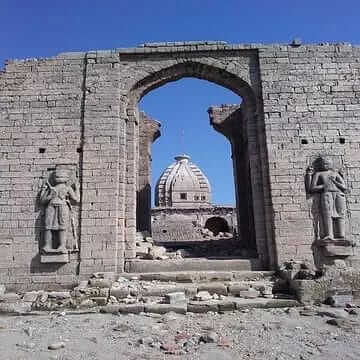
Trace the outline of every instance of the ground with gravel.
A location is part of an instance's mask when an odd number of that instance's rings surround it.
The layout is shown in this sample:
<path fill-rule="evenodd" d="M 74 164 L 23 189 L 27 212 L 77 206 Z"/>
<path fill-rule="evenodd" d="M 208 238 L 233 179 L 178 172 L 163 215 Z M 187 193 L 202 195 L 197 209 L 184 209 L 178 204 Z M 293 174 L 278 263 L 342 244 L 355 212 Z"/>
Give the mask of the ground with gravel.
<path fill-rule="evenodd" d="M 98 359 L 105 360 L 124 359 L 128 360 L 155 359 L 214 360 L 254 359 L 278 360 L 285 359 L 322 360 L 360 359 L 360 317 L 357 309 L 334 309 L 323 306 L 318 308 L 257 309 L 238 311 L 221 314 L 217 313 L 197 314 L 188 313 L 184 315 L 169 313 L 164 315 L 152 314 L 139 314 L 117 315 L 93 313 L 84 314 L 56 313 L 43 315 L 9 316 L 0 316 L 0 358 L 4 360 L 26 359 L 93 360 Z"/>

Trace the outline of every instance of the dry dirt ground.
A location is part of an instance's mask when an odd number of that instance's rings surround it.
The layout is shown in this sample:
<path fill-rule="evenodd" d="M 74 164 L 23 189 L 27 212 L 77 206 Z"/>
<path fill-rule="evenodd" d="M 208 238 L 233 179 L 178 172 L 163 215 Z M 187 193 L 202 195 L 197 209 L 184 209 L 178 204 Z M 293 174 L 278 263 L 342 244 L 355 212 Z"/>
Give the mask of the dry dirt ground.
<path fill-rule="evenodd" d="M 162 315 L 153 314 L 119 315 L 92 313 L 84 314 L 56 313 L 44 315 L 12 316 L 0 316 L 0 360 L 33 359 L 40 360 L 47 359 L 72 360 L 87 359 L 111 360 L 124 359 L 128 360 L 153 359 L 213 360 L 258 359 L 270 360 L 297 359 L 307 360 L 360 359 L 360 318 L 357 314 L 360 309 L 352 309 L 352 315 L 342 309 L 333 309 L 322 306 L 317 308 L 270 309 L 266 310 L 254 309 L 221 314 L 215 313 L 182 315 L 173 313 Z M 56 348 L 51 350 L 48 346 Z"/>

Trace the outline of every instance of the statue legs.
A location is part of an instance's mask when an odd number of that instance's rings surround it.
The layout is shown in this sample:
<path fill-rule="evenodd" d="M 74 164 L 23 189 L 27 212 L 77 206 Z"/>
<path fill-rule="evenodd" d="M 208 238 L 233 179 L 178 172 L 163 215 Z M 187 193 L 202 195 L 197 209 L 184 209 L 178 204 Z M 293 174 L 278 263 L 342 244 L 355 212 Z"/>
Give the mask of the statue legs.
<path fill-rule="evenodd" d="M 44 240 L 45 244 L 43 248 L 43 249 L 45 252 L 49 252 L 51 251 L 53 247 L 52 246 L 52 231 L 50 230 L 45 230 L 44 235 Z"/>
<path fill-rule="evenodd" d="M 345 210 L 346 206 L 345 201 L 345 195 L 334 192 L 328 192 L 322 194 L 321 199 L 321 215 L 322 219 L 321 223 L 322 225 L 321 238 L 325 240 L 333 240 L 337 238 L 345 238 Z"/>
<path fill-rule="evenodd" d="M 333 201 L 332 194 L 327 192 L 328 193 L 325 193 L 321 194 L 321 215 L 322 219 L 321 223 L 323 228 L 321 232 L 322 238 L 322 239 L 327 240 L 332 240 L 334 239 L 333 218 L 332 216 L 333 212 Z"/>
<path fill-rule="evenodd" d="M 66 234 L 65 230 L 59 230 L 58 233 L 58 237 L 59 245 L 57 250 L 61 252 L 65 253 L 67 252 L 66 245 Z"/>
<path fill-rule="evenodd" d="M 59 230 L 55 231 L 49 230 L 45 230 L 44 235 L 44 240 L 45 244 L 43 248 L 44 253 L 45 252 L 52 252 L 57 251 L 62 253 L 66 253 L 67 252 L 66 243 L 66 231 L 64 230 Z M 58 240 L 58 246 L 55 250 L 53 243 L 53 237 L 57 232 Z"/>

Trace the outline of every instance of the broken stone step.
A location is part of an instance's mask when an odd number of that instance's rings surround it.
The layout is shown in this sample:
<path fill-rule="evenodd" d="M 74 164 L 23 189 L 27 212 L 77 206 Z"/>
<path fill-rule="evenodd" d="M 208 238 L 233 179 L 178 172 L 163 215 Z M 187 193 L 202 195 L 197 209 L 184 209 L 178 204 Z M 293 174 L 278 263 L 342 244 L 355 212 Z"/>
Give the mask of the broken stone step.
<path fill-rule="evenodd" d="M 301 305 L 298 301 L 291 299 L 272 299 L 258 298 L 254 299 L 230 298 L 223 300 L 191 301 L 187 304 L 162 304 L 158 303 L 148 304 L 133 304 L 129 305 L 123 304 L 107 305 L 100 308 L 100 312 L 104 313 L 119 314 L 117 313 L 126 314 L 152 313 L 163 314 L 170 312 L 175 312 L 180 314 L 184 314 L 187 312 L 199 313 L 232 311 L 256 308 L 285 308 L 301 306 Z"/>
<path fill-rule="evenodd" d="M 138 273 L 168 272 L 175 271 L 247 271 L 259 269 L 259 263 L 258 259 L 241 259 L 219 260 L 198 259 L 192 258 L 194 259 L 167 259 L 166 261 L 162 260 L 145 260 L 137 259 L 126 262 L 125 267 L 125 272 Z"/>
<path fill-rule="evenodd" d="M 146 304 L 145 307 L 145 312 L 150 313 L 164 314 L 169 312 L 173 312 L 181 314 L 186 314 L 187 312 L 187 304 Z"/>
<path fill-rule="evenodd" d="M 164 272 L 128 273 L 122 274 L 122 277 L 130 279 L 135 277 L 139 280 L 148 281 L 154 281 L 152 280 L 167 282 L 198 282 L 221 281 L 259 281 L 270 278 L 276 273 L 273 271 L 172 271 L 168 272 Z"/>
<path fill-rule="evenodd" d="M 184 292 L 187 296 L 191 297 L 195 295 L 197 293 L 198 289 L 196 285 L 194 284 L 152 284 L 148 286 L 138 290 L 137 295 L 146 296 L 144 297 L 150 296 L 148 297 L 155 296 L 164 296 L 170 293 L 179 292 Z"/>
<path fill-rule="evenodd" d="M 192 298 L 198 291 L 207 291 L 212 295 L 214 294 L 228 296 L 226 295 L 239 296 L 240 291 L 247 291 L 252 288 L 258 291 L 265 285 L 270 287 L 273 285 L 269 282 L 248 282 L 218 282 L 196 283 L 187 284 L 177 283 L 151 283 L 129 290 L 122 290 L 119 294 L 111 288 L 110 294 L 118 298 L 124 298 L 130 293 L 134 296 L 142 296 L 146 297 L 159 296 L 164 296 L 170 293 L 179 292 L 184 292 L 186 296 Z"/>
<path fill-rule="evenodd" d="M 259 298 L 253 299 L 231 298 L 223 300 L 196 301 L 190 301 L 188 304 L 188 311 L 196 313 L 205 313 L 210 311 L 214 312 L 223 311 L 228 311 L 248 309 L 255 308 L 274 308 L 293 307 L 300 306 L 300 303 L 298 301 L 290 299 L 271 299 Z"/>

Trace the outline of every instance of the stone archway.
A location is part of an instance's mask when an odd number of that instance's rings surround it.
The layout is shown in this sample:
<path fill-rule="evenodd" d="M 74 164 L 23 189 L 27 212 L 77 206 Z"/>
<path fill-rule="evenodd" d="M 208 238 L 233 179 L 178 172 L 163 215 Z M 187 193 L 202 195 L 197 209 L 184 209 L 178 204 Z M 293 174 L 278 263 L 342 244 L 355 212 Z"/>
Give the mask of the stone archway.
<path fill-rule="evenodd" d="M 209 229 L 215 236 L 222 232 L 224 233 L 229 232 L 229 226 L 227 222 L 224 218 L 216 216 L 217 217 L 212 217 L 208 219 L 207 220 L 204 227 L 207 229 Z"/>
<path fill-rule="evenodd" d="M 244 215 L 247 211 L 241 210 L 240 206 L 243 194 L 242 190 L 245 183 L 241 176 L 242 170 L 238 165 L 240 156 L 244 156 L 243 151 L 239 151 L 240 147 L 239 140 L 243 150 L 246 146 L 246 156 L 248 160 L 248 175 L 246 193 L 250 192 L 255 196 L 248 199 L 251 213 L 248 217 L 252 219 L 247 225 L 251 223 L 253 236 L 250 242 L 252 247 L 256 250 L 262 267 L 265 268 L 269 267 L 269 259 L 274 257 L 271 253 L 269 234 L 272 232 L 265 228 L 267 224 L 271 226 L 265 219 L 266 214 L 263 170 L 266 165 L 261 165 L 265 158 L 261 128 L 264 124 L 261 115 L 258 90 L 259 84 L 251 86 L 240 77 L 221 67 L 208 64 L 201 60 L 196 61 L 192 60 L 179 62 L 170 66 L 164 66 L 160 61 L 158 65 L 159 69 L 144 73 L 144 67 L 139 71 L 137 81 L 133 81 L 130 89 L 126 96 L 126 105 L 124 115 L 126 119 L 126 137 L 127 158 L 136 158 L 138 150 L 139 126 L 140 118 L 137 104 L 148 92 L 169 82 L 178 80 L 185 77 L 192 77 L 210 81 L 233 91 L 243 99 L 243 103 L 239 112 L 239 105 L 229 113 L 224 119 L 214 121 L 214 126 L 220 132 L 227 136 L 233 148 L 234 180 L 236 191 L 236 200 L 239 222 L 245 229 Z M 137 164 L 133 161 L 131 165 L 126 167 L 127 174 L 126 178 L 135 180 L 126 185 L 126 203 L 128 207 L 134 200 L 133 192 L 135 193 L 137 173 Z M 132 249 L 136 230 L 134 226 L 132 229 L 126 229 L 125 240 L 125 248 Z M 230 127 L 226 126 L 227 119 L 232 114 L 239 126 L 234 127 L 232 122 Z M 132 215 L 136 224 L 136 206 L 134 206 L 132 214 L 127 213 L 127 221 L 131 220 Z M 128 250 L 125 256 L 125 261 L 135 257 L 135 253 Z M 236 136 L 228 136 L 225 131 L 219 130 L 224 125 Z M 254 74 L 250 73 L 247 80 L 254 82 Z M 239 228 L 238 232 L 244 231 Z M 245 146 L 243 139 L 246 139 Z M 245 133 L 238 136 L 241 132 Z"/>

